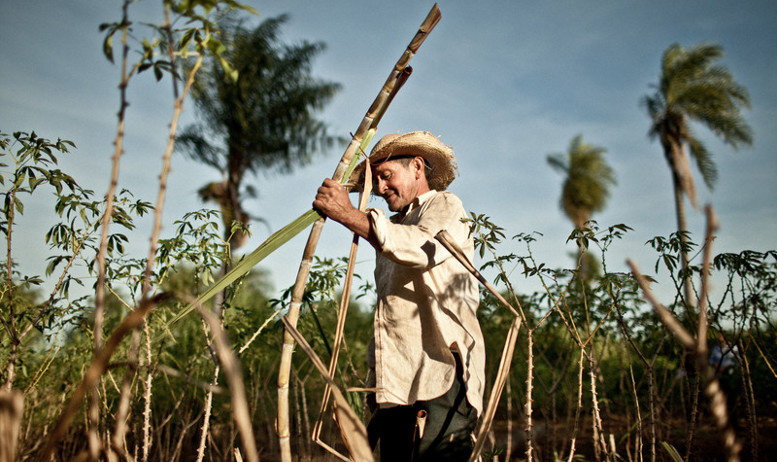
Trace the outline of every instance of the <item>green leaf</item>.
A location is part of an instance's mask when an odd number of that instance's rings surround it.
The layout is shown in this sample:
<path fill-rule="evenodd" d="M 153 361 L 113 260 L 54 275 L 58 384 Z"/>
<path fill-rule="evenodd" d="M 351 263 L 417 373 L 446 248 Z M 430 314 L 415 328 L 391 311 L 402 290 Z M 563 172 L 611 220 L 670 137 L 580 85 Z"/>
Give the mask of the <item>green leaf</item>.
<path fill-rule="evenodd" d="M 113 36 L 115 29 L 107 35 L 103 43 L 103 52 L 107 59 L 112 63 L 114 63 L 113 52 Z"/>
<path fill-rule="evenodd" d="M 242 277 L 261 261 L 309 226 L 313 224 L 321 215 L 314 209 L 310 209 L 283 228 L 273 234 L 261 244 L 250 254 L 245 257 L 226 274 L 214 284 L 209 287 L 197 300 L 196 304 L 202 304 L 209 300 L 215 295 Z M 360 145 L 360 151 L 365 153 L 376 131 L 375 128 L 370 128 L 365 135 Z M 195 304 L 191 304 L 170 320 L 166 327 L 178 321 L 195 309 Z M 359 162 L 359 156 L 354 156 L 344 174 L 342 182 L 346 182 Z"/>
<path fill-rule="evenodd" d="M 231 66 L 227 60 L 220 56 L 218 58 L 221 66 L 225 73 L 225 75 L 232 83 L 237 82 L 238 76 L 238 71 Z"/>
<path fill-rule="evenodd" d="M 311 209 L 271 236 L 261 244 L 250 254 L 244 258 L 227 273 L 213 285 L 211 286 L 198 298 L 197 303 L 201 304 L 205 302 L 247 273 L 257 264 L 291 239 L 316 221 L 321 216 L 313 209 Z M 194 304 L 190 304 L 177 315 L 170 320 L 169 325 L 173 324 L 181 319 L 196 308 Z"/>
<path fill-rule="evenodd" d="M 143 38 L 142 41 L 142 46 L 144 50 L 144 55 L 149 56 L 153 54 L 153 52 L 154 44 L 150 42 L 145 38 Z"/>
<path fill-rule="evenodd" d="M 160 62 L 156 62 L 153 67 L 156 80 L 158 81 L 162 80 L 163 74 L 162 66 L 160 66 Z"/>
<path fill-rule="evenodd" d="M 661 441 L 660 444 L 665 450 L 669 455 L 673 462 L 682 462 L 683 460 L 676 448 L 672 445 L 664 441 Z"/>

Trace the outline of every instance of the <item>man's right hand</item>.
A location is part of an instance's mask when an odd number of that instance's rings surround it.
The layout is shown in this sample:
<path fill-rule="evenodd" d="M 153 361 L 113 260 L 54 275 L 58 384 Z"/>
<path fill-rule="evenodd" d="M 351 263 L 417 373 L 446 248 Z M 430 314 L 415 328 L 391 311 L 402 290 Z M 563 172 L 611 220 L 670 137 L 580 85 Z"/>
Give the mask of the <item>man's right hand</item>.
<path fill-rule="evenodd" d="M 359 210 L 353 206 L 346 190 L 341 184 L 331 179 L 325 179 L 322 185 L 318 190 L 313 205 L 315 209 L 327 217 L 340 223 L 363 238 L 368 240 L 374 247 L 378 248 L 374 236 L 371 232 L 369 220 L 366 213 Z"/>
<path fill-rule="evenodd" d="M 345 189 L 341 184 L 331 179 L 326 178 L 319 188 L 312 206 L 321 213 L 334 220 L 342 223 L 347 216 L 355 210 Z"/>

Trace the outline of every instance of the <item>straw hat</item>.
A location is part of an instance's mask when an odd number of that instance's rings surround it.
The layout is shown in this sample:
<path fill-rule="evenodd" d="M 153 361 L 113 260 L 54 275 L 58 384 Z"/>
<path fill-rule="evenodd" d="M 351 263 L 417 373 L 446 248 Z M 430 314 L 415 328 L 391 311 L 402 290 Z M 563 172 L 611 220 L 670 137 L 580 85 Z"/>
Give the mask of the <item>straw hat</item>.
<path fill-rule="evenodd" d="M 430 189 L 441 191 L 445 190 L 454 179 L 457 172 L 457 167 L 452 147 L 444 144 L 434 135 L 425 131 L 415 131 L 404 134 L 387 134 L 374 146 L 369 157 L 370 165 L 376 165 L 394 158 L 410 156 L 421 156 L 429 166 L 427 170 L 427 179 Z M 363 185 L 364 161 L 353 170 L 351 180 Z"/>

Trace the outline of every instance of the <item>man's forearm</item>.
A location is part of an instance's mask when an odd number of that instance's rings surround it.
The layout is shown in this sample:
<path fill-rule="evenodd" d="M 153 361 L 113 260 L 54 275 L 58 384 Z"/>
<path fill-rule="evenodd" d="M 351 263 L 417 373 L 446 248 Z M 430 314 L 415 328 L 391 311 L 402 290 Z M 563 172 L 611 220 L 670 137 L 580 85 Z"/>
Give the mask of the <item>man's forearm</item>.
<path fill-rule="evenodd" d="M 372 230 L 372 225 L 366 212 L 363 212 L 355 208 L 353 208 L 336 217 L 334 216 L 329 217 L 338 222 L 362 238 L 366 240 L 375 248 L 379 250 L 380 249 L 373 231 Z"/>

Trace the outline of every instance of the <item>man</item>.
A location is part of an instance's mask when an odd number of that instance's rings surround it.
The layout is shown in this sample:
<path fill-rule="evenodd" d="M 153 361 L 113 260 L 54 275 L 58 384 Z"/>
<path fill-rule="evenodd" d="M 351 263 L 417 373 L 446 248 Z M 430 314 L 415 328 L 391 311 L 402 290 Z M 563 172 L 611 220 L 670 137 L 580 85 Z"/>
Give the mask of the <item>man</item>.
<path fill-rule="evenodd" d="M 452 150 L 431 133 L 419 131 L 400 135 L 388 134 L 376 144 L 368 160 L 374 177 L 374 192 L 384 198 L 393 216 L 388 219 L 382 210 L 372 209 L 362 212 L 352 206 L 345 188 L 328 178 L 319 189 L 313 207 L 367 240 L 376 250 L 375 280 L 377 291 L 373 337 L 368 354 L 368 364 L 374 372 L 376 410 L 368 426 L 369 439 L 374 448 L 379 439 L 381 461 L 467 461 L 472 450 L 471 434 L 481 410 L 485 376 L 485 354 L 483 337 L 476 316 L 479 299 L 477 281 L 433 237 L 441 230 L 446 229 L 471 258 L 475 252 L 469 225 L 461 221 L 466 215 L 460 200 L 446 189 L 455 177 L 456 165 Z M 354 173 L 355 178 L 363 177 L 363 162 Z"/>

